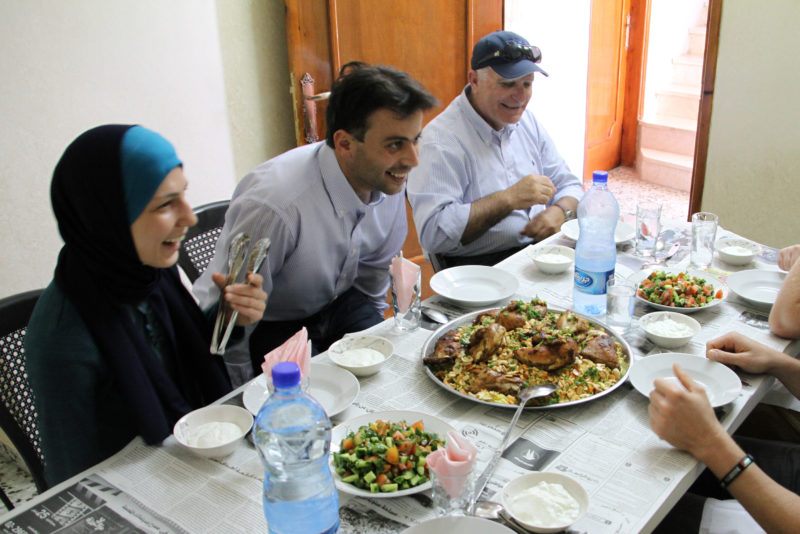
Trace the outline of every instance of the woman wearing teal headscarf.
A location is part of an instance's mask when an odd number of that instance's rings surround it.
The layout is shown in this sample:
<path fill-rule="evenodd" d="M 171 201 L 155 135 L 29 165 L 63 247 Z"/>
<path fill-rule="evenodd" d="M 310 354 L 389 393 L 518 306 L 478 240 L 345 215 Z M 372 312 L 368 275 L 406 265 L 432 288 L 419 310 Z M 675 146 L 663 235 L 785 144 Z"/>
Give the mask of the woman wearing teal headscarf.
<path fill-rule="evenodd" d="M 181 241 L 189 227 L 197 221 L 183 194 L 187 185 L 182 166 L 171 144 L 158 134 L 140 126 L 106 125 L 86 131 L 67 148 L 55 169 L 51 189 L 52 205 L 64 243 L 52 282 L 38 300 L 25 337 L 26 367 L 35 398 L 47 483 L 54 484 L 114 454 L 138 434 L 150 445 L 162 442 L 182 414 L 210 403 L 231 390 L 222 359 L 209 353 L 211 327 L 209 317 L 200 310 L 182 282 L 175 266 Z M 239 325 L 254 323 L 262 318 L 266 295 L 261 289 L 261 276 L 250 275 L 248 282 L 225 287 L 226 300 L 239 312 Z M 224 276 L 214 275 L 218 284 L 224 288 Z"/>

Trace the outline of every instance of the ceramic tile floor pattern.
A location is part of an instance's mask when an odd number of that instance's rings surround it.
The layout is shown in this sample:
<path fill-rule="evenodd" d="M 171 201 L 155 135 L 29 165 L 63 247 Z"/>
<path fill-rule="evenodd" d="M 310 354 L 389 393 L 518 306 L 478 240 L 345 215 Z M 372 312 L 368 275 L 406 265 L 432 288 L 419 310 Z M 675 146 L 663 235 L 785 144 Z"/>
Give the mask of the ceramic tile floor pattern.
<path fill-rule="evenodd" d="M 634 169 L 627 167 L 619 167 L 609 172 L 609 187 L 619 202 L 622 215 L 635 214 L 637 200 L 641 197 L 646 197 L 652 199 L 659 199 L 662 203 L 662 217 L 678 220 L 685 220 L 688 212 L 688 193 L 656 185 L 641 181 Z M 29 500 L 36 495 L 36 490 L 30 477 L 27 472 L 15 459 L 15 454 L 0 442 L 0 485 L 12 501 L 16 503 Z M 5 512 L 3 507 L 0 511 L 0 519 Z"/>

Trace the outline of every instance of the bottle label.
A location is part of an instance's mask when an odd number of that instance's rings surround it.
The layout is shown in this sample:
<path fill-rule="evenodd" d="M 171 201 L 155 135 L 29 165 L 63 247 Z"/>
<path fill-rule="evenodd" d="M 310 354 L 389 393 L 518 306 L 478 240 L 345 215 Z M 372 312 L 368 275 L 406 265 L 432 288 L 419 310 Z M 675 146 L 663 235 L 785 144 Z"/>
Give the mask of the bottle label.
<path fill-rule="evenodd" d="M 608 280 L 614 276 L 614 269 L 602 272 L 595 272 L 582 270 L 576 266 L 574 273 L 574 285 L 580 292 L 595 295 L 601 295 L 606 293 L 606 285 Z"/>

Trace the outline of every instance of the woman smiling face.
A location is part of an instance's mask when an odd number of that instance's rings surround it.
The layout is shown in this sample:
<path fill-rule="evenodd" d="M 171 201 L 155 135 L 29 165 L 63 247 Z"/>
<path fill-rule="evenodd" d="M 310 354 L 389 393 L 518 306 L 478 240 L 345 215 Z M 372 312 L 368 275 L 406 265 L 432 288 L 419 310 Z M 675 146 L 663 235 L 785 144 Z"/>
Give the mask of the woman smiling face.
<path fill-rule="evenodd" d="M 145 208 L 130 227 L 133 240 L 138 257 L 143 264 L 157 268 L 169 268 L 177 262 L 181 242 L 185 236 L 187 229 L 197 223 L 197 219 L 185 197 L 187 181 L 180 166 L 173 169 L 162 182 Z"/>

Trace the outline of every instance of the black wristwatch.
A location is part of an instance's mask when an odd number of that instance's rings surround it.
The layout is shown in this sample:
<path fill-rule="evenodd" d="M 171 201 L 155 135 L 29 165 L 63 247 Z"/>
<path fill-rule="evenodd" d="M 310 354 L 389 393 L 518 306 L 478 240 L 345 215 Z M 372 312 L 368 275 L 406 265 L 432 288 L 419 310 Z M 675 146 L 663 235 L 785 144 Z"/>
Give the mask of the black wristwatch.
<path fill-rule="evenodd" d="M 561 205 L 556 203 L 554 205 L 560 208 L 564 213 L 565 218 L 565 222 L 576 218 L 576 214 L 573 210 L 566 208 L 565 207 Z"/>

